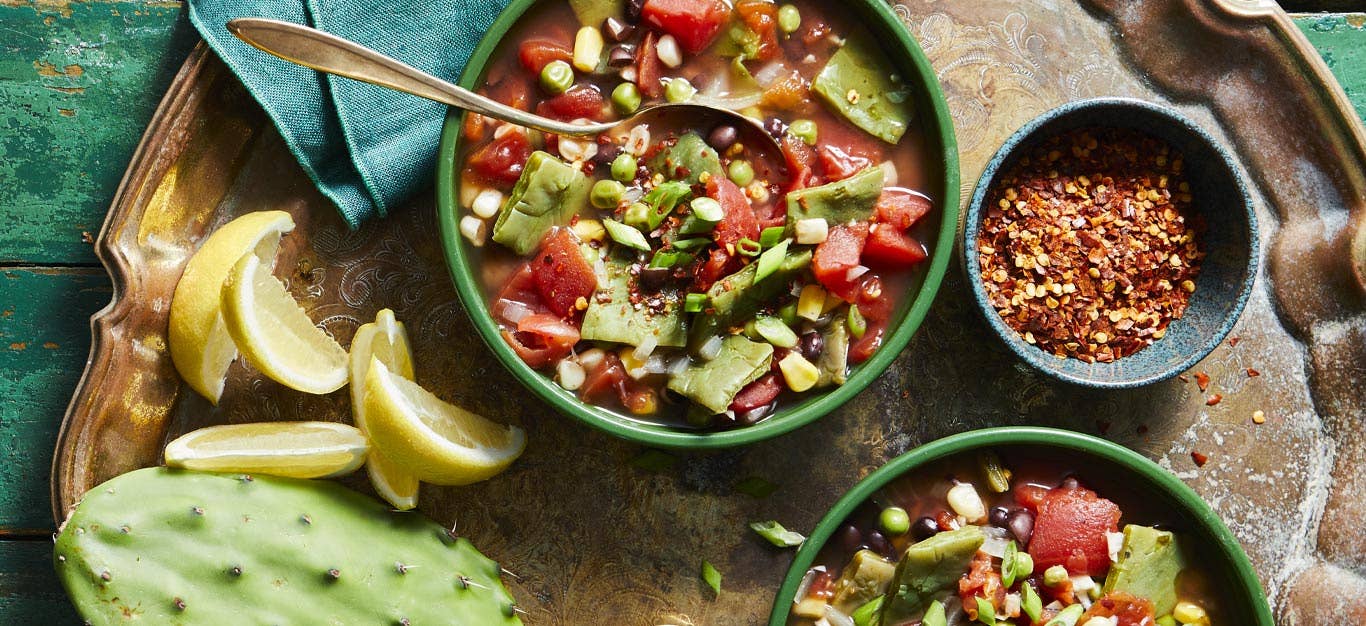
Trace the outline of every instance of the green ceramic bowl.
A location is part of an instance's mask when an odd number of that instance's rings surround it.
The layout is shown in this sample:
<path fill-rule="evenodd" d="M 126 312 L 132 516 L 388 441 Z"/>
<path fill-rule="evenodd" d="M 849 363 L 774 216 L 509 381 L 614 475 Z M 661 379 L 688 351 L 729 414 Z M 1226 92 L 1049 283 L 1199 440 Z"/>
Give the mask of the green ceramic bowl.
<path fill-rule="evenodd" d="M 1209 570 L 1212 589 L 1223 596 L 1226 622 L 1246 626 L 1276 626 L 1259 580 L 1240 544 L 1208 504 L 1187 485 L 1155 463 L 1129 449 L 1100 438 L 1069 431 L 1035 427 L 1006 427 L 972 431 L 940 439 L 902 454 L 863 479 L 831 508 L 798 551 L 779 592 L 769 619 L 769 626 L 785 625 L 799 584 L 826 542 L 855 510 L 877 491 L 898 477 L 941 459 L 976 450 L 1016 448 L 1053 449 L 1066 456 L 1102 494 L 1115 489 L 1127 489 L 1132 499 L 1153 503 L 1171 512 L 1171 518 L 1184 524 L 1179 530 L 1192 538 L 1200 562 Z"/>
<path fill-rule="evenodd" d="M 843 8 L 855 14 L 851 22 L 865 25 L 913 87 L 921 131 L 926 134 L 927 163 L 942 170 L 925 192 L 936 200 L 937 210 L 929 216 L 936 233 L 929 262 L 921 266 L 913 289 L 896 315 L 898 320 L 881 349 L 868 361 L 853 369 L 847 382 L 834 390 L 808 396 L 801 402 L 781 408 L 776 414 L 753 426 L 718 432 L 689 431 L 638 419 L 584 403 L 554 383 L 552 379 L 524 364 L 501 338 L 471 260 L 469 244 L 459 235 L 458 177 L 463 111 L 452 109 L 447 116 L 439 150 L 437 180 L 438 218 L 447 264 L 465 308 L 483 341 L 523 385 L 561 412 L 615 436 L 649 445 L 673 448 L 708 449 L 746 445 L 786 433 L 824 416 L 860 392 L 887 368 L 908 343 L 926 315 L 953 254 L 959 207 L 958 153 L 952 122 L 938 79 L 919 46 L 886 3 L 879 0 L 850 0 Z M 513 0 L 485 35 L 460 80 L 461 85 L 472 90 L 482 83 L 496 46 L 520 18 L 539 0 Z"/>

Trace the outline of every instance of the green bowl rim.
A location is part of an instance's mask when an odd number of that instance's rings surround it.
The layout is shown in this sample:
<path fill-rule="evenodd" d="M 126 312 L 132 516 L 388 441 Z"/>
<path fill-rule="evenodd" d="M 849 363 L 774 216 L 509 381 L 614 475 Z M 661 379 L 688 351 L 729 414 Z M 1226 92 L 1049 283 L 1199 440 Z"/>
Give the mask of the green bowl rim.
<path fill-rule="evenodd" d="M 1253 609 L 1257 626 L 1276 626 L 1260 582 L 1241 544 L 1204 499 L 1177 477 L 1149 459 L 1128 448 L 1104 439 L 1072 431 L 1042 427 L 997 427 L 964 432 L 936 440 L 908 451 L 890 461 L 861 480 L 832 506 L 798 550 L 775 599 L 768 626 L 785 626 L 798 585 L 820 550 L 844 521 L 877 490 L 896 478 L 927 463 L 977 448 L 1028 445 L 1064 448 L 1097 456 L 1149 481 L 1154 488 L 1171 496 L 1188 511 L 1194 524 L 1217 538 L 1217 551 L 1232 567 L 1244 595 L 1256 605 Z"/>
<path fill-rule="evenodd" d="M 941 222 L 929 266 L 920 290 L 897 326 L 874 356 L 855 370 L 846 383 L 832 391 L 808 399 L 753 426 L 718 432 L 698 433 L 651 424 L 580 402 L 547 377 L 525 365 L 501 338 L 465 256 L 464 245 L 458 226 L 459 211 L 455 176 L 464 112 L 453 108 L 447 112 L 439 146 L 437 176 L 437 219 L 447 267 L 466 311 L 481 338 L 518 381 L 557 410 L 608 434 L 646 445 L 680 449 L 715 449 L 746 445 L 781 435 L 811 423 L 842 405 L 878 378 L 904 349 L 924 319 L 940 287 L 954 252 L 960 213 L 960 175 L 956 135 L 942 87 L 921 47 L 888 5 L 877 0 L 859 0 L 878 19 L 864 22 L 867 27 L 893 33 L 893 39 L 884 49 L 903 50 L 906 56 L 893 59 L 909 62 L 925 90 L 942 148 L 938 154 L 944 161 L 943 198 L 939 201 Z M 473 89 L 486 70 L 495 48 L 521 16 L 539 0 L 513 0 L 494 22 L 471 57 L 461 77 L 460 86 Z"/>

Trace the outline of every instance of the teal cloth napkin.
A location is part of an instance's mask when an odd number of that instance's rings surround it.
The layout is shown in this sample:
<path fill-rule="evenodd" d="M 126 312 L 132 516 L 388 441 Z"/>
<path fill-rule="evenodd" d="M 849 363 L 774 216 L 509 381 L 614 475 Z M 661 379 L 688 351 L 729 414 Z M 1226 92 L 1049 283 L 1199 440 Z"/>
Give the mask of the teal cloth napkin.
<path fill-rule="evenodd" d="M 507 0 L 439 0 L 431 3 L 412 0 L 189 0 L 191 22 L 273 120 L 289 148 L 324 195 L 334 202 L 353 229 L 367 219 L 385 214 L 431 184 L 445 105 L 348 79 L 326 75 L 280 60 L 237 39 L 226 30 L 227 21 L 240 17 L 266 17 L 301 23 L 360 43 L 438 76 L 454 81 Z"/>

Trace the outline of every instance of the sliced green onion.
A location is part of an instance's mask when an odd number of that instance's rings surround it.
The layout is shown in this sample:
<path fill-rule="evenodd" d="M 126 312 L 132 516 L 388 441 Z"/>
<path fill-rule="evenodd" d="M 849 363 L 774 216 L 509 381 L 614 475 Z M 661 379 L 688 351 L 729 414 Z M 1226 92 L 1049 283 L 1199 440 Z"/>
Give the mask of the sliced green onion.
<path fill-rule="evenodd" d="M 938 600 L 934 600 L 927 608 L 921 622 L 922 626 L 947 626 L 947 619 L 944 604 Z"/>
<path fill-rule="evenodd" d="M 603 224 L 609 236 L 618 244 L 643 251 L 650 251 L 650 245 L 640 230 L 611 219 L 602 219 Z"/>
<path fill-rule="evenodd" d="M 724 216 L 724 209 L 718 201 L 708 197 L 701 197 L 693 199 L 690 205 L 694 216 L 700 220 L 714 224 L 722 220 Z"/>
<path fill-rule="evenodd" d="M 641 201 L 649 206 L 650 210 L 648 223 L 650 231 L 656 229 L 675 208 L 681 201 L 691 194 L 691 187 L 684 181 L 668 181 L 657 186 L 642 197 Z"/>
<path fill-rule="evenodd" d="M 721 588 L 722 575 L 714 566 L 704 559 L 702 562 L 701 577 L 706 584 L 713 590 L 714 594 L 719 595 Z"/>
<path fill-rule="evenodd" d="M 1040 597 L 1030 584 L 1027 582 L 1022 585 L 1022 592 L 1021 608 L 1030 619 L 1031 623 L 1038 622 L 1042 613 L 1042 602 Z"/>
<path fill-rule="evenodd" d="M 674 240 L 671 244 L 673 248 L 680 250 L 688 251 L 704 247 L 712 242 L 712 240 L 704 237 L 692 238 Z"/>
<path fill-rule="evenodd" d="M 800 545 L 806 539 L 802 534 L 788 530 L 776 521 L 771 520 L 763 522 L 752 522 L 748 525 L 752 530 L 777 547 L 791 547 Z"/>
<path fill-rule="evenodd" d="M 737 491 L 758 499 L 766 498 L 777 490 L 778 486 L 760 477 L 752 476 L 741 480 L 733 487 Z"/>
<path fill-rule="evenodd" d="M 1015 571 L 1015 562 L 1018 551 L 1017 543 L 1012 540 L 1006 545 L 1002 559 L 1001 572 L 1001 580 L 1002 586 L 1008 589 L 1012 586 L 1016 578 Z"/>
<path fill-rule="evenodd" d="M 694 255 L 686 252 L 661 250 L 656 252 L 649 263 L 649 267 L 654 268 L 672 268 L 686 265 L 694 260 Z"/>
<path fill-rule="evenodd" d="M 639 229 L 646 229 L 648 226 L 650 207 L 640 202 L 635 202 L 628 206 L 622 217 L 623 222 L 629 226 Z"/>
<path fill-rule="evenodd" d="M 859 311 L 857 305 L 855 304 L 850 306 L 847 322 L 848 330 L 855 339 L 860 339 L 865 335 L 867 328 L 867 324 L 866 320 Z"/>
<path fill-rule="evenodd" d="M 786 228 L 782 226 L 773 226 L 765 229 L 761 232 L 759 242 L 764 248 L 770 248 L 775 246 L 782 241 Z"/>
<path fill-rule="evenodd" d="M 1004 468 L 998 455 L 989 450 L 979 453 L 978 458 L 979 464 L 986 478 L 989 489 L 994 493 L 1004 493 L 1010 490 L 1010 472 Z"/>
<path fill-rule="evenodd" d="M 703 311 L 708 301 L 708 296 L 703 293 L 689 293 L 685 296 L 684 311 L 688 313 L 697 313 Z"/>
<path fill-rule="evenodd" d="M 880 595 L 860 606 L 851 613 L 850 616 L 856 626 L 876 626 L 878 614 L 884 602 L 885 596 Z"/>
<path fill-rule="evenodd" d="M 762 251 L 763 247 L 761 243 L 748 238 L 742 238 L 735 244 L 736 252 L 743 256 L 752 257 L 758 256 Z"/>
<path fill-rule="evenodd" d="M 780 348 L 794 348 L 798 342 L 798 337 L 794 331 L 778 317 L 760 316 L 754 320 L 755 329 L 759 336 L 769 343 Z"/>
<path fill-rule="evenodd" d="M 789 131 L 808 145 L 816 145 L 818 134 L 818 128 L 815 122 L 805 119 L 799 119 L 793 121 L 789 127 Z"/>
<path fill-rule="evenodd" d="M 752 283 L 756 284 L 763 280 L 775 272 L 781 265 L 786 256 L 788 245 L 788 241 L 785 240 L 776 246 L 770 248 L 762 253 L 757 262 L 756 272 Z"/>
<path fill-rule="evenodd" d="M 982 597 L 975 597 L 978 615 L 976 621 L 991 626 L 996 626 L 997 622 L 994 606 L 989 601 Z"/>
<path fill-rule="evenodd" d="M 1065 608 L 1052 619 L 1045 624 L 1045 626 L 1075 626 L 1077 622 L 1085 611 L 1085 608 L 1078 604 L 1074 604 Z"/>

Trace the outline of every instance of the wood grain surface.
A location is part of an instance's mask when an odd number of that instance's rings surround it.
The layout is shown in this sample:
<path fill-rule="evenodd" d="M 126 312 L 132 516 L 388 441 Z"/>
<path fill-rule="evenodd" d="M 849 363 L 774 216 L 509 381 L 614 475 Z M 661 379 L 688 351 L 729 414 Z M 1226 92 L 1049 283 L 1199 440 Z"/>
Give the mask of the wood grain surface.
<path fill-rule="evenodd" d="M 109 300 L 110 288 L 83 235 L 97 231 L 128 159 L 169 80 L 196 39 L 178 2 L 67 2 L 63 0 L 0 0 L 0 533 L 9 539 L 0 541 L 0 624 L 79 623 L 52 573 L 50 562 L 50 512 L 47 472 L 60 419 L 85 361 L 89 342 L 89 317 Z M 1299 16 L 1297 23 L 1319 50 L 1361 112 L 1366 112 L 1366 32 L 1362 15 Z"/>

